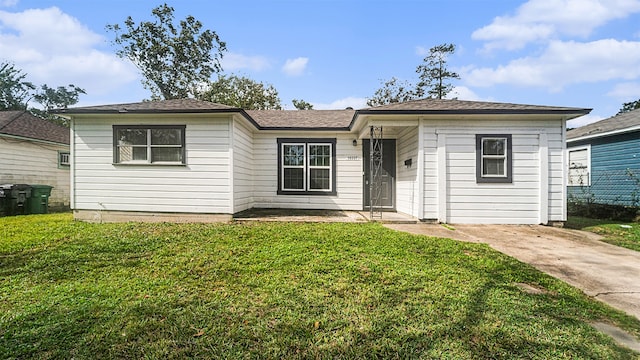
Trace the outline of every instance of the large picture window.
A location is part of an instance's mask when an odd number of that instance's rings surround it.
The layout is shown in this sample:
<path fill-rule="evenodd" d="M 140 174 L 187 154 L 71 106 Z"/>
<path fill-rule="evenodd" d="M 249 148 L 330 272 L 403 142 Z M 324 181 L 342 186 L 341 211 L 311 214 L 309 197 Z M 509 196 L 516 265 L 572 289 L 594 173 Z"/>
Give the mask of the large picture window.
<path fill-rule="evenodd" d="M 117 125 L 113 127 L 114 145 L 114 163 L 121 164 L 185 164 L 185 126 L 123 126 Z"/>
<path fill-rule="evenodd" d="M 279 160 L 278 177 L 278 194 L 335 194 L 335 139 L 278 139 L 278 156 Z"/>
<path fill-rule="evenodd" d="M 502 134 L 496 135 L 476 135 L 476 178 L 478 183 L 512 183 L 512 152 L 511 135 L 506 135 Z"/>

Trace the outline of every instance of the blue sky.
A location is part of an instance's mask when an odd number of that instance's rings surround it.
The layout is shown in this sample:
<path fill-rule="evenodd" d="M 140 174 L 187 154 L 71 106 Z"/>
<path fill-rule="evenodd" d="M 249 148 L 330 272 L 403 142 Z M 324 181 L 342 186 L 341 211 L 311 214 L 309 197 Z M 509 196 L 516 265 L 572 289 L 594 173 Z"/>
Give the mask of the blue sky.
<path fill-rule="evenodd" d="M 191 14 L 218 34 L 228 47 L 223 60 L 224 72 L 238 74 L 272 85 L 278 90 L 283 106 L 292 109 L 291 99 L 304 99 L 320 109 L 362 108 L 384 80 L 394 77 L 412 82 L 416 81 L 415 70 L 430 47 L 444 43 L 455 43 L 457 51 L 449 60 L 449 67 L 461 75 L 451 96 L 461 99 L 594 108 L 591 115 L 569 122 L 574 127 L 614 115 L 623 103 L 640 99 L 640 0 L 412 0 L 383 1 L 379 0 L 303 0 L 207 1 L 168 1 L 176 10 L 177 20 Z M 138 70 L 131 64 L 115 56 L 115 49 L 110 43 L 114 36 L 104 30 L 107 24 L 122 24 L 128 15 L 137 22 L 151 19 L 151 9 L 163 3 L 155 1 L 0 0 L 0 61 L 10 61 L 28 75 L 27 81 L 52 86 L 74 84 L 87 90 L 79 105 L 89 105 L 140 101 L 150 95 L 141 85 Z"/>

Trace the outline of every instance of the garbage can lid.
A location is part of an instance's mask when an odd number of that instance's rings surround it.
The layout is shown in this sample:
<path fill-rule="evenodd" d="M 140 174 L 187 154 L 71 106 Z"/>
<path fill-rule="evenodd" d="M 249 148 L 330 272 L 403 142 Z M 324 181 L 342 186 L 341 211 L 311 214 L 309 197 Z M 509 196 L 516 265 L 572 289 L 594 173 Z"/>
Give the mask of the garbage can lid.
<path fill-rule="evenodd" d="M 31 184 L 30 186 L 35 189 L 52 189 L 53 187 L 54 186 L 47 185 Z"/>
<path fill-rule="evenodd" d="M 32 187 L 28 184 L 13 184 L 12 187 L 13 190 L 26 190 L 31 188 Z"/>

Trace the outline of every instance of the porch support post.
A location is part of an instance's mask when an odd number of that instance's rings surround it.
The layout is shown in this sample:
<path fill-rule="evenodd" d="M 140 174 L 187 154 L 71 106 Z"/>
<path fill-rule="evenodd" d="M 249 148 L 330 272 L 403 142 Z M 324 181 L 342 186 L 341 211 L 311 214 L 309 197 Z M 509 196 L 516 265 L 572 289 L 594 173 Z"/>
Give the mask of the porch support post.
<path fill-rule="evenodd" d="M 437 170 L 438 198 L 437 202 L 438 206 L 438 221 L 441 223 L 447 223 L 447 180 L 446 147 L 446 135 L 442 133 L 436 133 L 437 137 Z"/>
<path fill-rule="evenodd" d="M 549 221 L 549 168 L 548 141 L 547 132 L 542 131 L 539 135 L 539 150 L 540 186 L 539 207 L 540 205 L 539 214 L 539 223 L 543 224 L 547 224 Z"/>

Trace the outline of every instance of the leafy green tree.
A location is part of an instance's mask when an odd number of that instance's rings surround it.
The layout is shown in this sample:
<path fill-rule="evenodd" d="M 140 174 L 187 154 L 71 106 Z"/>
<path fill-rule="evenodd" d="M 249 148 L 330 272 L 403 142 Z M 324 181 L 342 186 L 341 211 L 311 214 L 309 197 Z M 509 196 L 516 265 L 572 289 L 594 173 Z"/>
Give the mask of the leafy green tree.
<path fill-rule="evenodd" d="M 220 40 L 216 32 L 209 30 L 203 30 L 203 24 L 192 16 L 188 16 L 179 22 L 179 26 L 174 25 L 174 8 L 169 6 L 165 3 L 151 10 L 156 21 L 145 21 L 138 24 L 129 16 L 125 21 L 123 28 L 118 24 L 105 26 L 107 30 L 116 34 L 113 42 L 119 49 L 116 53 L 119 57 L 129 59 L 141 72 L 144 78 L 142 82 L 145 87 L 150 90 L 154 99 L 174 99 L 194 97 L 199 86 L 209 82 L 212 74 L 222 72 L 222 67 L 220 61 L 226 48 L 226 43 Z"/>
<path fill-rule="evenodd" d="M 367 106 L 379 106 L 388 104 L 408 101 L 413 100 L 418 98 L 418 96 L 413 85 L 407 81 L 398 80 L 395 76 L 383 83 L 382 87 L 377 90 L 372 97 L 367 99 Z"/>
<path fill-rule="evenodd" d="M 25 81 L 27 74 L 23 73 L 22 70 L 16 69 L 13 64 L 6 62 L 2 62 L 0 65 L 0 110 L 26 110 L 28 101 L 31 100 L 32 92 L 36 88 L 31 82 Z"/>
<path fill-rule="evenodd" d="M 300 100 L 296 99 L 293 99 L 292 102 L 295 108 L 299 110 L 311 110 L 313 109 L 313 105 L 301 99 Z"/>
<path fill-rule="evenodd" d="M 45 84 L 41 86 L 40 90 L 34 95 L 33 99 L 37 102 L 42 105 L 43 109 L 31 108 L 30 111 L 34 114 L 64 126 L 68 126 L 68 121 L 63 117 L 51 113 L 51 110 L 56 109 L 65 109 L 69 106 L 77 103 L 79 99 L 80 94 L 86 94 L 85 90 L 72 84 L 68 85 L 67 87 L 61 86 L 54 88 L 50 87 Z"/>
<path fill-rule="evenodd" d="M 197 94 L 198 99 L 236 107 L 248 110 L 253 110 L 282 109 L 281 102 L 277 91 L 273 85 L 268 84 L 266 85 L 261 82 L 257 82 L 247 77 L 234 75 L 220 75 L 216 81 L 210 82 L 206 90 Z"/>
<path fill-rule="evenodd" d="M 460 79 L 460 75 L 449 70 L 446 65 L 447 61 L 447 57 L 455 52 L 455 45 L 451 44 L 442 44 L 431 48 L 428 55 L 423 59 L 423 63 L 416 68 L 420 80 L 416 87 L 416 92 L 419 97 L 423 97 L 425 93 L 431 98 L 443 99 L 454 87 L 446 81 L 449 79 Z"/>
<path fill-rule="evenodd" d="M 638 100 L 625 103 L 623 103 L 623 105 L 621 109 L 619 110 L 618 114 L 624 113 L 627 112 L 638 109 L 640 109 L 640 99 L 638 99 Z"/>

